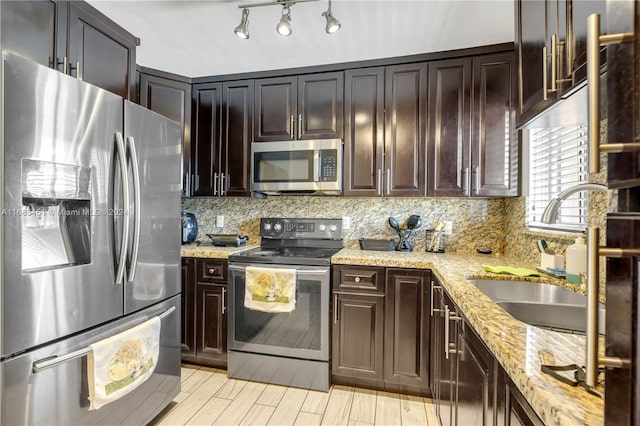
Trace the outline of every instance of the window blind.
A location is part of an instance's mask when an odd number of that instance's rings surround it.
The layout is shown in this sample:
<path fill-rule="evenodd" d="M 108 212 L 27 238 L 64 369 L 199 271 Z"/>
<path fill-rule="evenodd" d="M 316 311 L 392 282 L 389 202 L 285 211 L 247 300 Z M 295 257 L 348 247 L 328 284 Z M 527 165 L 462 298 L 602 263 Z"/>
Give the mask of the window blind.
<path fill-rule="evenodd" d="M 586 126 L 582 125 L 572 127 L 562 127 L 535 129 L 529 130 L 529 190 L 527 200 L 527 226 L 531 227 L 564 230 L 584 230 L 587 224 L 588 204 L 588 193 L 584 191 L 574 194 L 562 202 L 559 212 L 557 224 L 545 224 L 539 221 L 548 203 L 562 191 L 579 183 L 586 183 L 588 179 L 588 146 Z"/>

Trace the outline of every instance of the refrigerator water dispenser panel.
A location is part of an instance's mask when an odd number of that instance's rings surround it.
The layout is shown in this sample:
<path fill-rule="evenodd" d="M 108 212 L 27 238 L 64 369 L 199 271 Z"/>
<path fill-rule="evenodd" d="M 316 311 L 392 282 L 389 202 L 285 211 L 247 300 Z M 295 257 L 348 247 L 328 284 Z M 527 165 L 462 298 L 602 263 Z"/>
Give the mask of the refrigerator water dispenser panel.
<path fill-rule="evenodd" d="M 22 161 L 22 199 L 23 209 L 19 213 L 22 217 L 22 271 L 27 273 L 91 263 L 91 200 L 89 192 L 91 177 L 91 169 L 86 167 L 29 160 Z"/>

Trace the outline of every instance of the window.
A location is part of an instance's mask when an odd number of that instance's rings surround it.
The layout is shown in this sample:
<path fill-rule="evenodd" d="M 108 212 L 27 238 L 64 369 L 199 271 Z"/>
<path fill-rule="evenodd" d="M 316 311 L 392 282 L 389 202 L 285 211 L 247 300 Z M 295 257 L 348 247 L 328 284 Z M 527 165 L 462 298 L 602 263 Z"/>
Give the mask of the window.
<path fill-rule="evenodd" d="M 574 194 L 562 202 L 558 216 L 558 221 L 554 224 L 545 224 L 539 221 L 548 203 L 562 191 L 579 183 L 586 183 L 588 179 L 588 150 L 587 131 L 584 124 L 572 127 L 562 127 L 535 129 L 529 129 L 529 184 L 527 202 L 527 227 L 532 227 L 571 231 L 584 230 L 587 225 L 588 203 L 588 193 L 584 191 Z"/>

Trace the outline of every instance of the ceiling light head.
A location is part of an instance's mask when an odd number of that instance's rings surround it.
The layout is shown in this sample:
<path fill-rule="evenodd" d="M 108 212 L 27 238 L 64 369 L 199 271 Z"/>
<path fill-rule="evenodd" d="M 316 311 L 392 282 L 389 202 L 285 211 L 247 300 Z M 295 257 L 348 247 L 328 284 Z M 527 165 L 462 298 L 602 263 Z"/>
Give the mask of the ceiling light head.
<path fill-rule="evenodd" d="M 236 27 L 234 31 L 236 35 L 240 38 L 245 39 L 249 39 L 248 21 L 249 11 L 247 8 L 244 8 L 242 12 L 242 16 L 241 23 Z"/>
<path fill-rule="evenodd" d="M 338 31 L 341 27 L 341 23 L 332 15 L 331 6 L 331 0 L 329 0 L 329 5 L 327 11 L 321 14 L 326 18 L 326 31 L 328 34 L 332 34 Z"/>
<path fill-rule="evenodd" d="M 292 33 L 292 28 L 290 23 L 291 19 L 289 5 L 284 5 L 282 15 L 280 22 L 277 24 L 276 29 L 277 33 L 282 36 L 290 36 Z"/>

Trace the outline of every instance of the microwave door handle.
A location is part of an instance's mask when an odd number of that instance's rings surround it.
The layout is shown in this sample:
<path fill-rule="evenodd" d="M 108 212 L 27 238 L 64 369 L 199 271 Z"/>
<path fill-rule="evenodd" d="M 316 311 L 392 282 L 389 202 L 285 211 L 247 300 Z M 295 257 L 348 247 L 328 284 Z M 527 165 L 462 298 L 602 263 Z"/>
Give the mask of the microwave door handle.
<path fill-rule="evenodd" d="M 129 211 L 123 204 L 122 215 L 123 223 L 119 256 L 116 269 L 115 282 L 116 285 L 121 283 L 124 277 L 129 231 Z M 119 169 L 122 181 L 122 193 L 123 203 L 126 204 L 129 199 L 129 189 L 125 146 L 122 134 L 119 132 L 115 132 L 115 138 L 117 153 L 119 160 Z M 116 217 L 114 214 L 114 221 Z"/>
<path fill-rule="evenodd" d="M 140 176 L 137 153 L 135 146 L 135 141 L 133 137 L 127 137 L 127 144 L 130 154 L 133 174 L 134 206 L 134 221 L 133 238 L 132 251 L 130 261 L 130 267 L 128 281 L 133 282 L 135 278 L 135 274 L 137 269 L 140 237 L 141 207 L 141 195 Z"/>
<path fill-rule="evenodd" d="M 322 178 L 321 174 L 322 172 L 321 161 L 322 163 L 322 156 L 321 156 L 319 151 L 315 149 L 314 154 L 314 175 L 316 178 L 316 182 L 320 183 Z"/>

